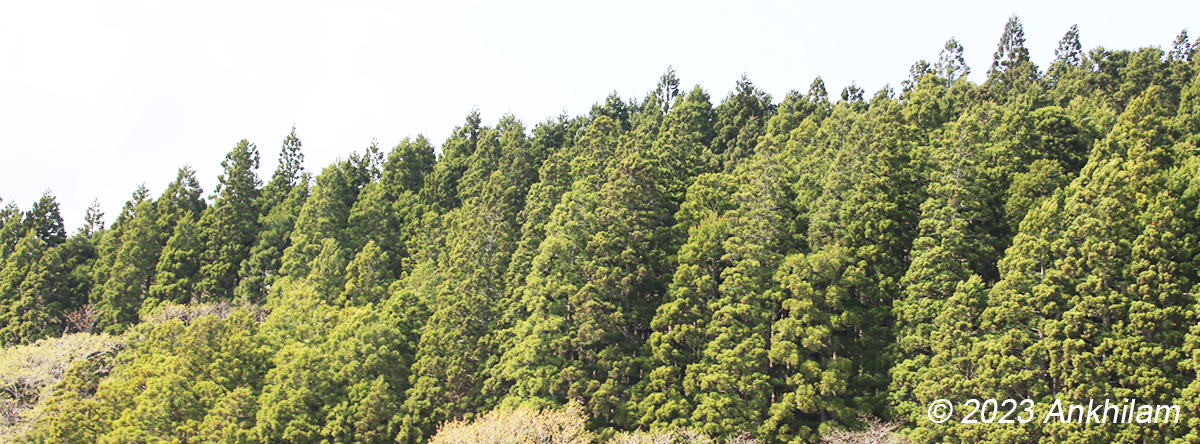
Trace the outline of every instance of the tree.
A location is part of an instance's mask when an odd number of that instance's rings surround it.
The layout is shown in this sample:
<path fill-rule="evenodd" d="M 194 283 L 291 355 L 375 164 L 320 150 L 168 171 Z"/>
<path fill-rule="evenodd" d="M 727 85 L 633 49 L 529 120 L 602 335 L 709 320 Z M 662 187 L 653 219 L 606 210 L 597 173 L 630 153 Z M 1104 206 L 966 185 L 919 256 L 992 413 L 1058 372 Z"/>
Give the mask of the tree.
<path fill-rule="evenodd" d="M 0 211 L 0 257 L 7 257 L 15 246 L 18 240 L 24 236 L 26 230 L 23 230 L 22 217 L 23 214 L 15 202 L 8 202 Z M 4 203 L 1 198 L 0 203 Z"/>
<path fill-rule="evenodd" d="M 425 176 L 424 185 L 420 193 L 419 201 L 431 210 L 442 213 L 459 206 L 462 202 L 458 195 L 459 189 L 459 182 L 469 165 L 470 159 L 484 130 L 478 110 L 472 110 L 464 124 L 456 128 L 450 137 L 443 143 L 441 155 L 431 171 Z"/>
<path fill-rule="evenodd" d="M 938 60 L 934 66 L 934 72 L 946 80 L 948 84 L 952 84 L 969 74 L 970 70 L 965 61 L 964 52 L 963 48 L 956 39 L 952 38 L 946 42 L 946 43 L 939 56 Z"/>
<path fill-rule="evenodd" d="M 345 286 L 335 305 L 350 306 L 359 306 L 371 303 L 379 303 L 385 300 L 388 294 L 387 289 L 394 280 L 388 268 L 388 253 L 380 249 L 373 241 L 369 241 L 366 245 L 346 267 Z"/>
<path fill-rule="evenodd" d="M 1192 56 L 1192 49 L 1189 40 L 1187 31 L 1185 28 L 1176 38 L 1172 45 L 1172 49 L 1167 53 L 1167 61 L 1191 62 Z"/>
<path fill-rule="evenodd" d="M 111 332 L 123 331 L 126 326 L 136 321 L 139 309 L 153 282 L 164 235 L 157 223 L 157 217 L 154 201 L 145 197 L 144 188 L 139 188 L 127 205 L 127 210 L 123 211 L 109 237 L 103 239 L 99 248 L 101 261 L 95 271 L 97 283 L 90 299 L 102 313 L 99 322 L 100 327 Z"/>
<path fill-rule="evenodd" d="M 239 282 L 234 295 L 239 301 L 254 302 L 261 302 L 265 301 L 273 285 L 280 277 L 284 255 L 291 243 L 291 237 L 298 217 L 309 196 L 309 176 L 305 173 L 291 189 L 283 201 L 270 207 L 269 212 L 259 218 L 260 229 L 257 234 L 257 240 L 248 257 L 242 264 L 239 274 Z"/>
<path fill-rule="evenodd" d="M 841 100 L 848 103 L 855 104 L 862 104 L 864 101 L 864 90 L 852 81 L 852 83 L 843 89 L 841 93 Z"/>
<path fill-rule="evenodd" d="M 101 211 L 98 199 L 94 199 L 85 212 L 85 224 L 80 228 L 79 233 L 86 237 L 91 238 L 98 234 L 99 232 L 104 230 L 104 223 L 103 219 L 104 213 Z"/>
<path fill-rule="evenodd" d="M 346 269 L 348 261 L 346 257 L 346 251 L 335 238 L 327 238 L 322 241 L 320 253 L 308 265 L 310 272 L 307 277 L 319 296 L 328 303 L 333 303 L 344 290 L 346 283 Z"/>
<path fill-rule="evenodd" d="M 1074 67 L 1078 67 L 1082 65 L 1084 57 L 1079 37 L 1079 33 L 1077 25 L 1072 25 L 1065 35 L 1061 38 L 1055 51 L 1055 63 L 1062 63 L 1068 66 Z"/>
<path fill-rule="evenodd" d="M 730 172 L 737 161 L 750 157 L 768 119 L 775 111 L 770 95 L 757 88 L 744 74 L 737 83 L 737 87 L 716 108 L 715 135 L 712 142 L 712 152 L 720 159 L 725 170 Z"/>
<path fill-rule="evenodd" d="M 181 304 L 191 302 L 198 296 L 195 288 L 203 247 L 200 229 L 191 213 L 187 213 L 175 226 L 174 232 L 165 245 L 157 263 L 154 281 L 148 291 L 148 295 L 156 300 Z"/>
<path fill-rule="evenodd" d="M 783 257 L 796 249 L 792 223 L 794 215 L 791 205 L 794 199 L 786 185 L 790 175 L 782 155 L 770 151 L 760 150 L 734 173 L 739 186 L 732 198 L 734 206 L 726 215 L 731 230 L 721 246 L 727 253 L 720 258 L 730 265 L 720 272 L 719 296 L 707 302 L 706 310 L 713 314 L 702 330 L 705 341 L 697 364 L 688 366 L 684 382 L 685 389 L 696 401 L 690 420 L 705 433 L 721 436 L 758 429 L 761 433 L 771 426 L 765 424 L 775 390 L 772 368 L 772 325 L 775 320 L 775 307 L 782 300 L 783 294 L 774 274 Z"/>
<path fill-rule="evenodd" d="M 203 214 L 207 206 L 202 196 L 203 192 L 195 175 L 195 171 L 189 166 L 185 166 L 179 169 L 175 180 L 170 183 L 164 192 L 156 201 L 156 213 L 159 218 L 158 222 L 165 234 L 164 238 L 169 237 L 179 219 L 189 214 L 196 218 Z"/>
<path fill-rule="evenodd" d="M 296 129 L 294 125 L 288 135 L 284 140 L 278 158 L 278 165 L 269 181 L 263 188 L 261 194 L 262 200 L 260 214 L 265 216 L 271 213 L 274 207 L 284 202 L 291 194 L 293 189 L 298 186 L 307 186 L 303 164 L 304 156 L 300 149 L 302 144 L 296 133 Z"/>
<path fill-rule="evenodd" d="M 988 77 L 985 86 L 991 97 L 1001 102 L 1009 100 L 1024 92 L 1037 83 L 1039 74 L 1037 67 L 1030 61 L 1029 53 L 1025 45 L 1024 31 L 1019 19 L 1014 15 L 1007 21 L 997 49 L 993 56 L 993 62 L 987 73 Z"/>
<path fill-rule="evenodd" d="M 65 242 L 67 237 L 57 201 L 47 190 L 25 215 L 22 224 L 25 229 L 34 229 L 38 237 L 47 247 L 57 246 Z"/>
<path fill-rule="evenodd" d="M 1025 46 L 1025 38 L 1023 28 L 1018 17 L 1014 15 L 1007 20 L 1004 31 L 997 49 L 993 56 L 993 62 L 988 72 L 989 78 L 1002 73 L 1014 70 L 1020 65 L 1029 61 L 1029 54 Z"/>
<path fill-rule="evenodd" d="M 249 255 L 255 241 L 255 234 L 258 230 L 260 183 L 255 171 L 260 163 L 257 147 L 242 139 L 222 162 L 224 173 L 219 176 L 213 204 L 201 217 L 202 235 L 204 243 L 204 252 L 201 257 L 200 278 L 196 285 L 202 300 L 230 300 L 238 282 L 238 271 L 242 263 Z"/>
<path fill-rule="evenodd" d="M 276 357 L 276 368 L 269 373 L 260 399 L 255 428 L 256 436 L 265 441 L 350 443 L 355 442 L 381 443 L 393 442 L 400 418 L 395 412 L 400 408 L 412 351 L 401 340 L 403 336 L 396 326 L 395 306 L 376 306 L 368 304 L 361 309 L 352 308 L 344 319 L 311 345 L 295 344 L 285 348 Z"/>
<path fill-rule="evenodd" d="M 298 279 L 304 279 L 311 271 L 310 264 L 322 251 L 324 240 L 331 239 L 341 244 L 346 242 L 346 221 L 348 217 L 349 207 L 346 202 L 351 201 L 357 192 L 348 181 L 341 165 L 335 164 L 325 168 L 318 177 L 310 195 L 304 202 L 290 235 L 290 244 L 285 249 L 281 260 L 280 273 Z"/>
<path fill-rule="evenodd" d="M 35 295 L 27 293 L 22 295 L 22 284 L 31 271 L 44 254 L 45 248 L 35 229 L 30 229 L 4 261 L 4 268 L 0 270 L 0 316 L 3 316 L 0 331 L 0 344 L 9 345 L 29 342 L 44 333 L 41 329 L 44 324 L 44 313 L 39 305 Z"/>
<path fill-rule="evenodd" d="M 635 131 L 622 136 L 615 160 L 600 176 L 581 174 L 556 207 L 522 292 L 521 303 L 529 315 L 513 329 L 517 341 L 504 352 L 494 372 L 509 386 L 508 399 L 534 399 L 541 403 L 563 403 L 570 399 L 582 399 L 586 410 L 594 414 L 593 423 L 598 427 L 613 427 L 631 423 L 627 405 L 629 388 L 636 383 L 644 361 L 641 351 L 654 310 L 664 290 L 670 216 L 666 211 L 663 189 L 644 135 Z M 610 128 L 608 118 L 602 117 L 593 122 L 593 130 Z"/>
<path fill-rule="evenodd" d="M 490 129 L 480 136 L 478 146 L 460 185 L 465 200 L 461 207 L 451 210 L 442 218 L 446 247 L 436 258 L 443 280 L 432 290 L 431 315 L 420 336 L 420 343 L 413 369 L 413 386 L 409 392 L 399 438 L 405 442 L 419 442 L 431 435 L 437 423 L 485 408 L 497 394 L 485 388 L 492 359 L 500 353 L 500 332 L 508 326 L 511 297 L 504 274 L 517 247 L 518 213 L 535 178 L 538 159 L 527 138 L 522 123 L 507 115 L 495 129 Z"/>

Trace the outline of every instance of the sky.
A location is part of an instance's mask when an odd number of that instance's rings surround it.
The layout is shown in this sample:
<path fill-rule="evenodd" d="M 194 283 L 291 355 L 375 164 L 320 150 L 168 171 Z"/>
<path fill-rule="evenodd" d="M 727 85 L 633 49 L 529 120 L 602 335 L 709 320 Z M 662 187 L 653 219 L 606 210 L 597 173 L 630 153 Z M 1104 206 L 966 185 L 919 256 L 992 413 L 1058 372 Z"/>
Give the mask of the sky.
<path fill-rule="evenodd" d="M 971 5 L 958 1 L 926 2 L 663 2 L 618 0 L 599 2 L 376 2 L 238 1 L 172 2 L 88 1 L 0 2 L 0 198 L 27 209 L 47 190 L 57 197 L 69 232 L 81 226 L 88 203 L 97 198 L 110 223 L 139 183 L 158 196 L 184 164 L 195 168 L 207 195 L 213 191 L 224 155 L 244 138 L 257 145 L 262 157 L 259 177 L 269 179 L 282 141 L 294 124 L 302 142 L 306 168 L 313 172 L 376 141 L 385 149 L 423 133 L 438 145 L 476 108 L 487 125 L 509 113 L 530 127 L 558 114 L 579 115 L 614 91 L 623 97 L 643 97 L 671 65 L 686 88 L 701 84 L 718 104 L 743 74 L 778 101 L 791 89 L 805 91 L 815 77 L 822 76 L 832 97 L 853 81 L 871 94 L 888 84 L 898 88 L 914 61 L 935 59 L 947 39 L 954 37 L 963 45 L 973 81 L 982 81 L 1007 19 L 1015 13 L 1023 23 L 1031 59 L 1043 69 L 1053 60 L 1057 42 L 1072 24 L 1078 24 L 1084 48 L 1135 49 L 1148 46 L 1168 47 L 1183 28 L 1193 27 L 1193 39 L 1200 35 L 1200 1 L 1085 2 L 1013 1 Z"/>

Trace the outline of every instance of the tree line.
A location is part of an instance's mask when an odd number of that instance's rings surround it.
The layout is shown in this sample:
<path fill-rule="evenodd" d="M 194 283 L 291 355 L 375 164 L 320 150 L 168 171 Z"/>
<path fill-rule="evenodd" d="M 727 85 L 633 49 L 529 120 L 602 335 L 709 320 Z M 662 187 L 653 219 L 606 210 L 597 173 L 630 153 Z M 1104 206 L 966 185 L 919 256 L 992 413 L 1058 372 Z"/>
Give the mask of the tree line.
<path fill-rule="evenodd" d="M 68 236 L 54 198 L 48 193 L 25 211 L 10 201 L 0 212 L 0 343 L 15 346 L 71 333 L 122 335 L 119 351 L 91 354 L 75 363 L 27 418 L 16 442 L 426 442 L 442 422 L 475 418 L 495 408 L 579 406 L 600 439 L 622 431 L 692 429 L 719 438 L 747 433 L 764 443 L 804 443 L 881 418 L 904 424 L 903 433 L 914 442 L 1155 442 L 1200 440 L 1200 316 L 1196 306 L 1200 280 L 1200 43 L 1182 33 L 1170 48 L 1083 50 L 1078 28 L 1069 29 L 1045 71 L 1030 61 L 1021 23 L 1014 15 L 1006 25 L 985 81 L 972 83 L 960 43 L 949 40 L 935 61 L 918 61 L 898 90 L 887 86 L 870 96 L 853 84 L 831 99 L 821 78 L 777 101 L 743 76 L 718 104 L 700 87 L 685 89 L 672 69 L 640 100 L 610 95 L 584 115 L 549 118 L 529 128 L 509 114 L 490 127 L 473 111 L 438 149 L 422 135 L 386 150 L 374 144 L 313 174 L 305 169 L 296 129 L 283 141 L 277 170 L 263 183 L 258 148 L 244 139 L 226 155 L 214 194 L 205 197 L 193 170 L 185 166 L 158 198 L 140 186 L 107 227 L 98 204 L 88 209 L 85 225 Z M 1182 405 L 1180 424 L 1125 425 L 1035 424 L 1012 426 L 928 422 L 925 407 L 938 398 L 1033 399 L 1042 409 L 1054 400 L 1127 399 Z"/>

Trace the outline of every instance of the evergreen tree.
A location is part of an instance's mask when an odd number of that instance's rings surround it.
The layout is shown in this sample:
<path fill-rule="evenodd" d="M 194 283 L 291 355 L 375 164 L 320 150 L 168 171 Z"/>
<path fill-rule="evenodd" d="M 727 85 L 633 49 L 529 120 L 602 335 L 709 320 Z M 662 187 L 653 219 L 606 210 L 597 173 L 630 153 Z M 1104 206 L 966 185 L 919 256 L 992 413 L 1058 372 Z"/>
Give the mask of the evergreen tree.
<path fill-rule="evenodd" d="M 1055 63 L 1061 63 L 1073 67 L 1078 67 L 1083 64 L 1084 56 L 1081 43 L 1079 37 L 1079 33 L 1077 25 L 1072 25 L 1065 35 L 1060 40 L 1058 46 L 1055 51 Z"/>
<path fill-rule="evenodd" d="M 952 38 L 946 42 L 946 44 L 940 54 L 937 62 L 934 66 L 935 73 L 945 79 L 948 84 L 952 84 L 968 75 L 970 70 L 965 61 L 964 52 L 963 48 L 956 39 Z"/>
<path fill-rule="evenodd" d="M 694 393 L 684 389 L 684 376 L 689 367 L 699 362 L 701 354 L 709 341 L 705 334 L 705 326 L 712 317 L 711 306 L 719 296 L 722 272 L 729 266 L 723 244 L 730 234 L 731 222 L 714 211 L 691 226 L 687 242 L 679 251 L 679 265 L 662 305 L 658 308 L 651 324 L 654 331 L 648 339 L 655 367 L 647 372 L 647 380 L 637 409 L 640 413 L 639 424 L 653 428 L 686 427 L 691 426 L 691 414 L 695 407 Z M 697 185 L 689 194 L 694 196 Z"/>
<path fill-rule="evenodd" d="M 174 232 L 164 247 L 157 263 L 154 281 L 147 293 L 156 301 L 164 301 L 176 303 L 188 303 L 198 296 L 195 288 L 203 247 L 200 230 L 191 213 L 187 213 L 176 223 Z"/>
<path fill-rule="evenodd" d="M 303 164 L 304 156 L 300 151 L 302 144 L 296 133 L 296 128 L 293 126 L 288 136 L 284 140 L 278 158 L 278 164 L 269 181 L 263 188 L 261 194 L 262 202 L 260 206 L 260 214 L 267 215 L 271 213 L 274 207 L 284 202 L 291 194 L 293 189 L 298 186 L 306 186 Z"/>
<path fill-rule="evenodd" d="M 370 303 L 379 303 L 386 300 L 387 290 L 393 280 L 387 267 L 388 263 L 387 253 L 370 241 L 346 267 L 345 286 L 335 305 L 349 306 L 354 305 L 362 305 Z"/>
<path fill-rule="evenodd" d="M 295 222 L 295 227 L 290 236 L 290 244 L 282 254 L 280 273 L 298 279 L 306 278 L 311 271 L 310 264 L 321 252 L 324 240 L 331 239 L 341 244 L 346 242 L 346 221 L 348 217 L 349 207 L 346 202 L 351 201 L 357 192 L 348 181 L 343 169 L 338 163 L 325 168 L 318 177 L 310 195 L 305 201 Z"/>
<path fill-rule="evenodd" d="M 930 380 L 931 361 L 943 336 L 936 335 L 937 329 L 944 326 L 937 321 L 947 310 L 968 311 L 974 306 L 950 306 L 956 303 L 976 303 L 984 286 L 976 272 L 985 258 L 994 254 L 986 233 L 972 222 L 985 219 L 984 209 L 980 207 L 986 200 L 978 186 L 979 153 L 970 151 L 968 146 L 958 145 L 936 153 L 934 179 L 928 186 L 928 198 L 921 206 L 922 216 L 918 227 L 921 234 L 912 244 L 911 263 L 900 283 L 904 290 L 894 304 L 895 328 L 899 360 L 891 372 L 892 382 L 890 394 L 897 416 L 921 425 L 926 406 L 938 398 L 928 398 L 923 389 Z M 966 295 L 958 293 L 969 278 L 975 281 Z M 972 299 L 962 301 L 951 301 L 956 297 Z"/>
<path fill-rule="evenodd" d="M 4 316 L 0 321 L 0 344 L 6 346 L 28 342 L 44 333 L 40 328 L 44 325 L 44 315 L 35 294 L 22 294 L 22 284 L 44 254 L 45 248 L 35 229 L 30 229 L 5 260 L 3 269 L 0 269 L 0 316 Z"/>
<path fill-rule="evenodd" d="M 278 165 L 269 182 L 264 186 L 259 199 L 259 228 L 254 245 L 238 271 L 239 283 L 233 293 L 238 300 L 256 302 L 265 300 L 272 283 L 278 278 L 283 254 L 289 244 L 290 236 L 302 206 L 308 196 L 310 179 L 303 167 L 303 155 L 300 151 L 301 144 L 294 127 L 284 140 L 280 151 Z"/>
<path fill-rule="evenodd" d="M 119 218 L 111 233 L 100 246 L 101 262 L 96 271 L 98 284 L 93 290 L 91 299 L 101 313 L 99 326 L 109 331 L 120 331 L 137 319 L 138 311 L 152 284 L 164 236 L 158 225 L 154 201 L 146 197 L 145 188 L 140 188 L 126 206 L 132 205 Z"/>
<path fill-rule="evenodd" d="M 498 377 L 512 385 L 508 395 L 515 399 L 538 399 L 542 402 L 563 403 L 570 399 L 583 399 L 598 428 L 631 424 L 627 406 L 629 389 L 635 382 L 645 362 L 641 352 L 654 308 L 664 289 L 666 246 L 670 217 L 665 211 L 663 189 L 655 180 L 658 175 L 642 151 L 649 141 L 635 136 L 622 138 L 617 161 L 599 176 L 582 174 L 555 209 L 523 290 L 523 303 L 530 316 L 514 328 L 518 342 L 504 353 L 497 368 Z M 593 130 L 609 124 L 604 117 L 593 122 Z"/>
<path fill-rule="evenodd" d="M 103 219 L 104 213 L 101 211 L 98 199 L 94 199 L 85 212 L 85 224 L 80 228 L 79 233 L 86 237 L 91 238 L 98 234 L 100 231 L 104 230 L 104 223 Z"/>
<path fill-rule="evenodd" d="M 407 370 L 411 352 L 401 340 L 403 336 L 396 326 L 395 306 L 387 305 L 378 310 L 369 304 L 361 309 L 354 309 L 330 331 L 309 345 L 300 344 L 287 347 L 276 356 L 277 367 L 268 374 L 256 420 L 255 433 L 259 439 L 269 442 L 315 443 L 320 442 L 349 443 L 378 443 L 393 442 L 400 418 L 395 414 L 404 399 L 400 395 L 406 386 Z"/>
<path fill-rule="evenodd" d="M 1167 60 L 1171 61 L 1190 62 L 1192 57 L 1191 44 L 1190 46 L 1187 30 L 1185 29 L 1179 34 L 1173 43 L 1171 49 L 1167 54 Z"/>
<path fill-rule="evenodd" d="M 204 244 L 204 252 L 201 258 L 200 279 L 195 285 L 203 300 L 229 300 L 238 282 L 238 271 L 243 261 L 249 256 L 258 228 L 258 199 L 260 195 L 260 182 L 255 171 L 258 167 L 259 157 L 257 147 L 243 139 L 226 157 L 222 164 L 224 173 L 218 177 L 219 183 L 215 191 L 214 204 L 201 217 L 202 236 Z"/>
<path fill-rule="evenodd" d="M 736 162 L 751 156 L 753 149 L 762 133 L 766 122 L 775 110 L 770 96 L 755 86 L 744 74 L 737 84 L 735 91 L 730 93 L 715 109 L 716 116 L 715 133 L 712 143 L 712 152 L 720 159 L 725 170 L 731 171 Z"/>
<path fill-rule="evenodd" d="M 10 202 L 0 209 L 0 257 L 6 257 L 11 253 L 17 242 L 26 233 L 23 229 L 22 218 L 23 214 L 15 202 Z M 1 198 L 0 203 L 4 203 Z"/>
<path fill-rule="evenodd" d="M 195 172 L 189 165 L 179 169 L 176 179 L 170 183 L 162 195 L 156 201 L 156 213 L 159 218 L 158 222 L 166 236 L 163 238 L 169 237 L 179 219 L 189 214 L 197 218 L 203 213 L 207 206 L 202 196 L 203 192 L 195 175 Z"/>
<path fill-rule="evenodd" d="M 259 218 L 260 230 L 257 234 L 257 240 L 248 257 L 242 264 L 239 274 L 240 280 L 234 294 L 239 301 L 256 302 L 265 301 L 273 285 L 279 278 L 285 252 L 290 245 L 292 233 L 299 215 L 309 195 L 309 176 L 305 174 L 298 179 L 298 183 L 292 187 L 283 201 L 270 207 L 269 212 Z"/>
<path fill-rule="evenodd" d="M 322 241 L 320 253 L 307 265 L 310 271 L 307 278 L 322 299 L 332 304 L 344 290 L 346 283 L 346 268 L 348 263 L 346 251 L 335 238 L 327 238 Z"/>
<path fill-rule="evenodd" d="M 1037 83 L 1039 75 L 1038 69 L 1030 60 L 1028 50 L 1025 46 L 1025 39 L 1023 27 L 1019 19 L 1014 15 L 1007 21 L 997 49 L 993 56 L 993 62 L 987 73 L 988 79 L 984 84 L 990 96 L 996 100 L 1002 102 L 1009 100 L 1026 91 Z"/>
<path fill-rule="evenodd" d="M 792 202 L 794 198 L 786 185 L 790 174 L 780 161 L 787 158 L 771 151 L 760 151 L 734 173 L 739 185 L 732 199 L 734 206 L 726 215 L 729 225 L 729 235 L 720 247 L 727 252 L 720 258 L 730 265 L 720 272 L 719 295 L 706 303 L 705 311 L 712 313 L 703 330 L 704 343 L 697 363 L 687 367 L 684 386 L 695 400 L 695 409 L 691 415 L 691 422 L 707 433 L 725 436 L 745 430 L 778 434 L 778 428 L 764 423 L 771 408 L 776 381 L 772 369 L 772 325 L 775 320 L 775 306 L 782 301 L 783 294 L 774 274 L 784 256 L 795 249 Z"/>
<path fill-rule="evenodd" d="M 852 83 L 843 89 L 840 96 L 842 101 L 852 104 L 864 104 L 864 90 L 852 81 Z"/>
<path fill-rule="evenodd" d="M 442 146 L 441 155 L 431 171 L 425 176 L 424 185 L 420 194 L 420 202 L 432 210 L 443 213 L 460 205 L 462 200 L 458 196 L 459 182 L 469 165 L 470 160 L 480 136 L 484 130 L 478 110 L 473 110 L 467 117 L 466 122 L 455 130 Z"/>
<path fill-rule="evenodd" d="M 433 290 L 432 313 L 420 337 L 420 343 L 413 369 L 413 388 L 409 390 L 399 437 L 404 442 L 420 442 L 428 437 L 439 422 L 479 410 L 488 405 L 499 389 L 486 387 L 489 367 L 499 351 L 500 331 L 508 326 L 503 317 L 512 303 L 504 276 L 516 247 L 518 231 L 517 215 L 536 176 L 535 164 L 539 161 L 533 155 L 522 124 L 513 118 L 505 117 L 494 131 L 490 129 L 483 134 L 459 189 L 478 188 L 464 194 L 463 206 L 452 210 L 444 216 L 446 251 L 437 258 L 444 280 Z M 472 185 L 473 178 L 482 176 L 486 172 L 488 176 L 483 183 Z"/>
<path fill-rule="evenodd" d="M 25 213 L 22 225 L 26 230 L 33 229 L 45 246 L 50 247 L 59 245 L 66 241 L 67 235 L 56 199 L 47 190 L 36 203 Z"/>

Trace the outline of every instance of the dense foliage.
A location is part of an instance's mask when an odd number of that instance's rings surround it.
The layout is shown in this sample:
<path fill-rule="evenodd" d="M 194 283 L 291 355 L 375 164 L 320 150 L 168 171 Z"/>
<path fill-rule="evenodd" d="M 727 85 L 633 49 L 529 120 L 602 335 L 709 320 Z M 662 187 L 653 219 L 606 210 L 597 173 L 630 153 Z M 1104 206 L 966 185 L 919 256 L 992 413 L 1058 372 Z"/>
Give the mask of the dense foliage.
<path fill-rule="evenodd" d="M 7 361 L 58 363 L 53 376 L 5 375 L 3 434 L 20 442 L 424 443 L 448 420 L 460 428 L 487 412 L 572 407 L 599 441 L 637 430 L 688 430 L 722 440 L 747 434 L 766 444 L 816 442 L 890 420 L 912 442 L 1200 442 L 1200 89 L 1200 44 L 1182 34 L 1170 49 L 1083 50 L 1078 29 L 1071 27 L 1045 70 L 1030 62 L 1021 23 L 1010 19 L 983 84 L 968 81 L 962 46 L 952 38 L 934 62 L 918 61 L 898 92 L 887 86 L 869 97 L 853 84 L 832 100 L 820 78 L 777 101 L 743 77 L 718 104 L 700 86 L 687 91 L 671 69 L 643 99 L 607 98 L 584 116 L 551 118 L 530 128 L 511 115 L 488 127 L 476 111 L 437 149 L 424 136 L 404 140 L 388 152 L 374 144 L 312 175 L 304 170 L 296 129 L 284 139 L 278 168 L 265 183 L 258 177 L 259 150 L 244 139 L 226 156 L 216 191 L 207 198 L 187 166 L 157 199 L 141 186 L 106 228 L 98 204 L 89 209 L 85 226 L 68 236 L 54 197 L 47 194 L 25 211 L 10 201 L 0 209 L 0 338 Z M 1039 404 L 1109 398 L 1182 406 L 1180 424 L 1126 425 L 1034 424 L 998 426 L 926 421 L 926 405 L 939 398 L 1033 399 Z M 27 373 L 45 366 L 6 364 Z M 70 356 L 37 357 L 63 347 Z"/>

